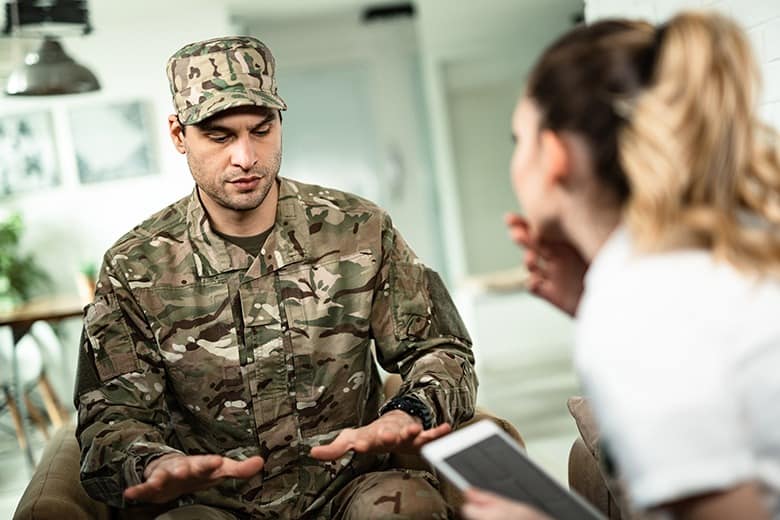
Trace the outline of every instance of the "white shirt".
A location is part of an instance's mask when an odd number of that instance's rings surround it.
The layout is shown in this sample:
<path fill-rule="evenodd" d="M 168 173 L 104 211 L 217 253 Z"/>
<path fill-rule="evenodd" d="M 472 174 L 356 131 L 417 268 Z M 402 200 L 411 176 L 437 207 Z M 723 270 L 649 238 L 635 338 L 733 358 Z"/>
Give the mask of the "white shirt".
<path fill-rule="evenodd" d="M 577 320 L 575 361 L 609 450 L 626 482 L 635 507 L 644 509 L 679 498 L 725 488 L 751 480 L 763 483 L 773 518 L 780 518 L 778 503 L 780 495 L 780 282 L 748 277 L 727 264 L 716 262 L 707 251 L 689 250 L 649 254 L 634 253 L 628 231 L 619 227 L 599 252 L 588 272 Z"/>

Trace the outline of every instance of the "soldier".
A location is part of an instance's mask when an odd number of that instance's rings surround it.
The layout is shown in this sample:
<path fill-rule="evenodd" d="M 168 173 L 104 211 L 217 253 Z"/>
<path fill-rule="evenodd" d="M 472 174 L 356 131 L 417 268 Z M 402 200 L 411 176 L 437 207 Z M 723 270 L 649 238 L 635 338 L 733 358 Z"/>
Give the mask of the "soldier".
<path fill-rule="evenodd" d="M 281 159 L 281 111 L 287 107 L 277 93 L 274 59 L 266 46 L 255 38 L 230 36 L 187 45 L 169 59 L 167 69 L 176 114 L 169 116 L 170 135 L 177 150 L 185 155 L 196 186 L 192 194 L 162 210 L 122 237 L 105 255 L 94 302 L 86 310 L 75 399 L 79 414 L 77 433 L 82 451 L 81 480 L 89 495 L 118 508 L 137 503 L 165 503 L 172 508 L 162 518 L 446 518 L 451 513 L 437 491 L 438 481 L 428 472 L 390 468 L 388 452 L 413 450 L 472 416 L 476 389 L 470 339 L 439 276 L 419 261 L 381 208 L 354 195 L 277 177 Z M 404 381 L 397 395 L 385 400 L 371 347 L 373 342 L 379 363 L 389 372 L 400 372 Z"/>

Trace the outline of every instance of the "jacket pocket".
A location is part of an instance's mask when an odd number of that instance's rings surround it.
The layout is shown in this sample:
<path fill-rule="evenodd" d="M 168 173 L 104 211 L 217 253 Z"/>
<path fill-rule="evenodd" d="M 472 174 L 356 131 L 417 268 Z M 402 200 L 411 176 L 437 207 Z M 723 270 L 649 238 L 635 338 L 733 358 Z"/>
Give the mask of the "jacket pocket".
<path fill-rule="evenodd" d="M 139 367 L 138 359 L 135 351 L 133 338 L 114 294 L 110 293 L 97 297 L 95 301 L 87 307 L 84 321 L 85 329 L 94 358 L 96 370 L 100 380 L 104 382 L 124 374 L 136 371 Z"/>
<path fill-rule="evenodd" d="M 216 420 L 230 422 L 242 422 L 246 412 L 247 403 L 239 359 L 239 345 L 229 291 L 225 280 L 210 280 L 189 286 L 173 288 L 169 287 L 156 289 L 149 297 L 155 300 L 148 306 L 156 310 L 150 318 L 153 322 L 153 329 L 159 345 L 159 352 L 165 367 L 167 381 L 179 403 L 203 421 Z"/>
<path fill-rule="evenodd" d="M 394 333 L 397 340 L 402 341 L 412 339 L 424 339 L 428 337 L 431 323 L 431 303 L 428 291 L 428 281 L 425 275 L 425 267 L 422 263 L 404 262 L 398 261 L 391 266 L 389 288 L 387 289 L 391 292 Z"/>

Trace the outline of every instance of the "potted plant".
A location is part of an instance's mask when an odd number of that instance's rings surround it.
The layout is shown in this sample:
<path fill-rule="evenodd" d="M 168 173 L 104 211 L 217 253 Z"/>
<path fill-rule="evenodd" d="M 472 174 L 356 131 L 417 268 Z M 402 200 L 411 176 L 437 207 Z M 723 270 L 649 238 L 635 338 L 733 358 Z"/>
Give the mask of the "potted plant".
<path fill-rule="evenodd" d="M 76 281 L 77 289 L 80 297 L 85 304 L 91 303 L 94 298 L 96 284 L 97 270 L 96 264 L 93 262 L 84 262 L 77 274 Z"/>
<path fill-rule="evenodd" d="M 23 227 L 21 217 L 17 214 L 13 214 L 8 218 L 0 223 L 0 308 L 7 310 L 29 299 L 35 287 L 47 279 L 45 272 L 37 265 L 30 254 L 24 255 L 19 252 L 19 243 Z"/>

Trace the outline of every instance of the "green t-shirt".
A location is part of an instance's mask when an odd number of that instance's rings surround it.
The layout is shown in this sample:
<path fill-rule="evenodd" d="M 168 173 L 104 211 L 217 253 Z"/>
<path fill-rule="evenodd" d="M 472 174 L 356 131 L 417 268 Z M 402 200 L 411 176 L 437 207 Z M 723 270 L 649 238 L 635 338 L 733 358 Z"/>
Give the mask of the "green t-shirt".
<path fill-rule="evenodd" d="M 258 256 L 267 238 L 270 234 L 274 226 L 259 234 L 251 236 L 231 236 L 215 231 L 216 234 L 222 238 L 244 249 L 250 255 L 254 257 Z"/>

